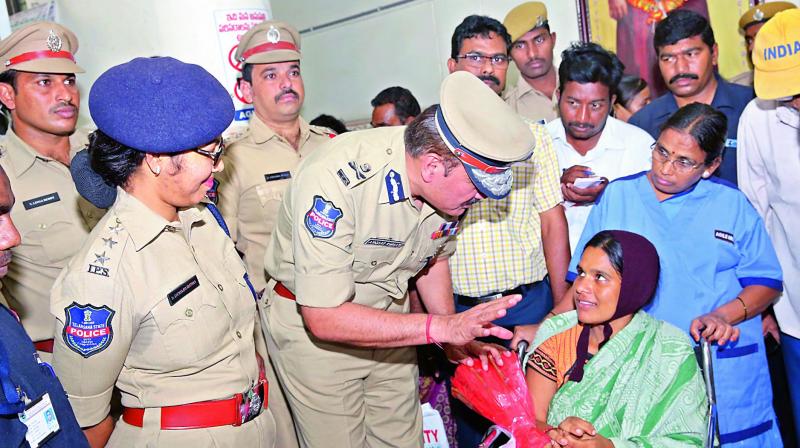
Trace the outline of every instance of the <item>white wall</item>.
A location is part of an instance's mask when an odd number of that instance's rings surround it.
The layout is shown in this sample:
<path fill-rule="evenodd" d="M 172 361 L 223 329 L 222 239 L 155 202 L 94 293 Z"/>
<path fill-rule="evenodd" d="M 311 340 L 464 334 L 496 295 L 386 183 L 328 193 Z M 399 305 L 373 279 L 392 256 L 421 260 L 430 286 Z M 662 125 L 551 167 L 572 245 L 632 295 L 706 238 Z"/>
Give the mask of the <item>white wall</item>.
<path fill-rule="evenodd" d="M 371 112 L 370 100 L 383 88 L 394 85 L 401 85 L 411 90 L 423 107 L 438 102 L 438 90 L 440 81 L 447 73 L 446 61 L 450 53 L 450 39 L 455 28 L 469 14 L 487 15 L 502 21 L 508 11 L 523 0 L 418 0 L 406 5 L 321 30 L 304 33 L 302 37 L 302 68 L 306 91 L 303 115 L 310 120 L 321 113 L 328 113 L 347 121 L 367 120 Z M 303 29 L 326 23 L 394 2 L 394 0 L 352 0 L 332 2 L 324 0 L 271 0 L 274 17 Z M 555 50 L 558 55 L 572 41 L 578 40 L 578 28 L 576 2 L 572 0 L 544 0 L 548 7 L 551 29 L 557 32 L 557 45 Z M 518 76 L 512 64 L 509 74 L 509 81 L 513 86 Z"/>

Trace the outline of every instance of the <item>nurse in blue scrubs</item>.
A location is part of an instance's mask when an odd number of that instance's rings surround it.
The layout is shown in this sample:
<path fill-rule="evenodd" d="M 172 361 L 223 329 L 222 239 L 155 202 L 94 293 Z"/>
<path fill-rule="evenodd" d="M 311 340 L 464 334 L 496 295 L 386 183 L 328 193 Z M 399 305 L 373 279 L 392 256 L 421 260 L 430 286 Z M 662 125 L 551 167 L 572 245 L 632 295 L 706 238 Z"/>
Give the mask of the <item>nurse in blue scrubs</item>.
<path fill-rule="evenodd" d="M 761 328 L 761 314 L 778 296 L 782 288 L 782 273 L 773 247 L 760 217 L 745 197 L 735 186 L 711 175 L 719 166 L 726 136 L 726 116 L 706 104 L 694 103 L 680 109 L 666 121 L 652 151 L 651 170 L 610 182 L 592 211 L 577 247 L 581 247 L 598 231 L 617 229 L 639 233 L 655 244 L 661 260 L 661 279 L 656 295 L 646 311 L 685 330 L 697 341 L 701 336 L 714 343 L 714 374 L 719 413 L 721 441 L 724 447 L 783 447 L 772 405 L 771 387 Z M 569 282 L 575 278 L 579 257 L 573 257 L 568 274 Z"/>

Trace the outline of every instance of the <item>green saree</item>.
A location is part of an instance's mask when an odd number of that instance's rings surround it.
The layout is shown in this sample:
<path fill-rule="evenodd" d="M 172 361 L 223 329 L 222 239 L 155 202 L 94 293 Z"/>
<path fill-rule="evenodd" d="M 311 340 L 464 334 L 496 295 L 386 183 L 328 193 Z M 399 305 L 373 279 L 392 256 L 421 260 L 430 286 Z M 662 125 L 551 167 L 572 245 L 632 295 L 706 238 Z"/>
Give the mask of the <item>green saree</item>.
<path fill-rule="evenodd" d="M 583 381 L 578 383 L 569 381 L 557 391 L 550 404 L 547 420 L 550 425 L 556 426 L 569 416 L 575 416 L 592 423 L 598 433 L 611 440 L 616 447 L 701 447 L 705 436 L 707 405 L 705 386 L 690 341 L 682 331 L 665 322 L 655 319 L 642 311 L 638 311 L 627 326 L 611 338 L 585 366 Z M 573 311 L 549 319 L 542 324 L 528 354 L 549 338 L 577 324 L 577 313 Z"/>

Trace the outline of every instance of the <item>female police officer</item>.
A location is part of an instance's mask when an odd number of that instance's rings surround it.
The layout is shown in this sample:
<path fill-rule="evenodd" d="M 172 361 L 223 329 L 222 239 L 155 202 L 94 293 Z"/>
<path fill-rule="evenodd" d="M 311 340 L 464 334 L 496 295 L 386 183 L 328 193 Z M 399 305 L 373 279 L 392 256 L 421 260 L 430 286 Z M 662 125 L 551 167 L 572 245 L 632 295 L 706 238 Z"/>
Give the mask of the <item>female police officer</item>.
<path fill-rule="evenodd" d="M 86 158 L 79 158 L 72 168 L 76 182 L 88 198 L 110 192 L 110 185 L 116 187 L 116 201 L 57 281 L 51 295 L 51 311 L 58 320 L 54 356 L 54 366 L 64 385 L 76 415 L 93 446 L 102 446 L 110 435 L 109 446 L 273 446 L 274 422 L 262 399 L 267 396 L 263 368 L 255 348 L 255 305 L 243 266 L 213 204 L 199 204 L 213 184 L 214 174 L 222 169 L 222 132 L 232 120 L 234 109 L 227 91 L 205 69 L 170 58 L 138 58 L 102 73 L 90 91 L 89 106 L 98 130 L 93 135 Z M 123 415 L 115 425 L 109 414 L 111 394 L 115 386 L 121 391 Z M 87 191 L 81 180 L 95 176 L 88 165 L 105 181 L 93 185 L 102 191 Z"/>

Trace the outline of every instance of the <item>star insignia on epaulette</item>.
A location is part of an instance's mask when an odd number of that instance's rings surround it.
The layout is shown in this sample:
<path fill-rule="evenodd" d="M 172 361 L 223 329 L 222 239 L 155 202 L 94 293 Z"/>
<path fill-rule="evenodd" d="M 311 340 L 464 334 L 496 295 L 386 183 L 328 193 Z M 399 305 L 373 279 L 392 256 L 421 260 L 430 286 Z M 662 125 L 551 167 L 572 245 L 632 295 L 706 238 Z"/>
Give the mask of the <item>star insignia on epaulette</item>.
<path fill-rule="evenodd" d="M 109 229 L 111 231 L 116 235 L 117 234 L 122 230 L 122 227 L 119 222 L 115 222 L 117 223 L 113 226 L 110 226 Z"/>
<path fill-rule="evenodd" d="M 99 263 L 100 265 L 104 265 L 105 262 L 110 260 L 110 258 L 105 256 L 107 255 L 105 251 L 100 254 L 95 254 L 96 260 L 95 258 L 95 263 Z"/>
<path fill-rule="evenodd" d="M 100 238 L 103 240 L 104 244 L 113 249 L 113 246 L 119 242 L 115 241 L 114 241 L 112 237 L 108 237 L 110 238 Z"/>

